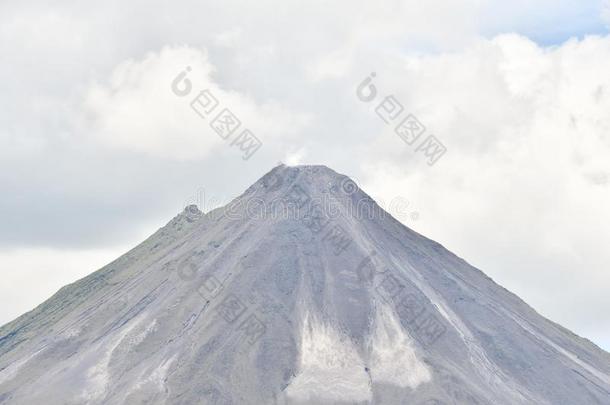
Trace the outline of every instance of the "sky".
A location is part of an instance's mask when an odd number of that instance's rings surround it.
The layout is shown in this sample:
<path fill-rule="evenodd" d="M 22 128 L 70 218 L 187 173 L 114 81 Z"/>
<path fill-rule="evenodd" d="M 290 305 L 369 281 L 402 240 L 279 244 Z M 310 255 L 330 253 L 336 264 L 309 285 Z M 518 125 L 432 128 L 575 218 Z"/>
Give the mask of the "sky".
<path fill-rule="evenodd" d="M 33 308 L 64 285 L 93 272 L 136 245 L 194 201 L 205 211 L 230 201 L 278 163 L 323 164 L 349 176 L 407 226 L 440 243 L 525 300 L 539 312 L 610 351 L 610 225 L 610 1 L 492 0 L 269 1 L 108 1 L 91 3 L 7 0 L 0 3 L 0 225 L 0 325 Z M 217 134 L 209 125 L 217 111 L 227 108 L 263 145 L 250 157 L 225 134 Z M 395 130 L 406 116 L 414 117 L 426 130 L 417 140 L 398 136 Z M 432 139 L 446 151 L 434 163 L 421 144 Z M 207 117 L 204 106 L 218 108 Z M 371 102 L 361 89 L 374 92 Z"/>

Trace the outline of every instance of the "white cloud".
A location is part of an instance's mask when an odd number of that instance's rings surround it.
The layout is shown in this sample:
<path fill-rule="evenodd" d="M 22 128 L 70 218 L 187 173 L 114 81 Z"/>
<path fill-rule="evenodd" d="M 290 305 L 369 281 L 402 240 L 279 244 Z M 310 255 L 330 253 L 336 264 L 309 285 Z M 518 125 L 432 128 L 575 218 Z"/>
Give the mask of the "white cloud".
<path fill-rule="evenodd" d="M 221 88 L 211 77 L 216 69 L 210 64 L 206 51 L 184 46 L 176 48 L 166 47 L 157 53 L 150 53 L 141 61 L 129 60 L 120 64 L 113 72 L 108 85 L 97 84 L 88 92 L 86 100 L 87 114 L 93 124 L 93 134 L 102 142 L 111 146 L 144 153 L 163 158 L 190 159 L 205 157 L 214 149 L 234 139 L 243 129 L 248 128 L 263 142 L 269 142 L 280 135 L 288 137 L 307 122 L 306 116 L 293 114 L 274 102 L 258 103 L 251 98 L 237 92 Z M 242 123 L 228 139 L 224 141 L 210 126 L 213 120 L 224 108 L 228 108 Z M 187 93 L 178 95 L 172 88 L 174 80 L 183 72 L 184 78 L 176 81 L 176 88 Z M 209 113 L 200 105 L 212 102 Z M 201 91 L 209 91 L 207 95 L 201 96 Z"/>
<path fill-rule="evenodd" d="M 423 214 L 418 229 L 476 265 L 547 315 L 569 327 L 600 339 L 607 333 L 610 322 L 601 320 L 598 312 L 582 308 L 610 308 L 606 285 L 610 285 L 610 275 L 606 271 L 610 255 L 603 247 L 610 238 L 610 184 L 603 181 L 610 172 L 610 77 L 603 72 L 610 63 L 610 37 L 590 37 L 581 41 L 570 41 L 560 47 L 545 49 L 518 35 L 505 35 L 483 41 L 462 52 L 408 58 L 402 68 L 385 72 L 395 77 L 397 99 L 405 100 L 406 109 L 416 114 L 449 150 L 434 167 L 427 167 L 421 154 L 408 147 L 389 129 L 378 140 L 375 153 L 366 164 L 376 173 L 365 182 L 374 186 L 373 194 L 387 198 L 404 189 Z"/>
<path fill-rule="evenodd" d="M 279 160 L 326 164 L 359 180 L 366 190 L 387 201 L 400 194 L 421 217 L 408 223 L 480 267 L 555 320 L 610 346 L 610 320 L 596 311 L 610 309 L 601 287 L 608 284 L 603 265 L 608 262 L 606 228 L 610 171 L 608 145 L 609 123 L 608 36 L 564 42 L 570 37 L 601 31 L 600 2 L 571 0 L 559 3 L 549 0 L 506 2 L 475 0 L 417 2 L 413 0 L 276 2 L 230 0 L 219 2 L 184 0 L 170 4 L 152 0 L 143 14 L 141 3 L 112 0 L 84 5 L 68 1 L 50 7 L 36 0 L 25 3 L 7 1 L 0 3 L 0 52 L 10 63 L 1 64 L 0 125 L 0 223 L 0 248 L 32 246 L 108 247 L 145 223 L 163 224 L 178 206 L 202 186 L 213 195 L 236 196 Z M 380 95 L 395 94 L 450 150 L 431 168 L 354 96 L 356 85 L 373 70 Z M 259 156 L 246 163 L 189 108 L 190 97 L 177 98 L 169 84 L 188 64 L 194 89 L 210 88 L 264 143 Z M 30 302 L 42 301 L 43 278 L 34 278 Z M 546 49 L 523 35 L 496 35 L 512 31 L 561 46 Z M 61 262 L 77 253 L 72 249 L 48 260 Z M 13 288 L 14 281 L 3 284 L 0 295 Z M 603 16 L 610 22 L 608 1 Z M 11 268 L 20 267 L 19 260 L 11 260 Z M 14 305 L 15 316 L 24 306 Z"/>
<path fill-rule="evenodd" d="M 288 152 L 285 157 L 282 161 L 283 162 L 287 165 L 292 166 L 303 164 L 305 156 L 307 155 L 307 152 L 305 148 L 300 148 L 300 149 L 296 151 Z"/>
<path fill-rule="evenodd" d="M 610 0 L 604 0 L 603 2 L 601 15 L 608 28 L 610 28 Z"/>
<path fill-rule="evenodd" d="M 222 47 L 232 47 L 236 46 L 241 38 L 243 33 L 241 28 L 237 27 L 232 29 L 224 31 L 214 36 L 215 44 Z"/>

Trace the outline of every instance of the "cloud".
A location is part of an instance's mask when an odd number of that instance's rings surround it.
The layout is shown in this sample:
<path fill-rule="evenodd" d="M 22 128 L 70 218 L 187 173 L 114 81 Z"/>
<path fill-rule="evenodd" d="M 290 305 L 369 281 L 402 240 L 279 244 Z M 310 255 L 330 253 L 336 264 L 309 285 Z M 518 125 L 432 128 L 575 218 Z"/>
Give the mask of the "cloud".
<path fill-rule="evenodd" d="M 253 132 L 263 142 L 270 142 L 279 136 L 288 137 L 307 123 L 307 116 L 291 113 L 277 103 L 272 102 L 258 103 L 251 98 L 238 92 L 221 88 L 211 77 L 216 69 L 209 61 L 206 51 L 185 46 L 176 48 L 164 47 L 159 53 L 150 53 L 140 61 L 129 60 L 121 63 L 114 69 L 108 84 L 96 84 L 88 91 L 85 102 L 87 115 L 93 129 L 91 133 L 102 143 L 114 147 L 147 154 L 157 157 L 175 159 L 187 159 L 204 158 L 212 151 L 234 139 L 246 128 Z M 233 120 L 241 121 L 237 128 L 231 125 L 226 131 L 220 123 L 221 135 L 212 128 L 215 118 L 225 109 L 229 109 Z"/>
<path fill-rule="evenodd" d="M 307 150 L 305 148 L 301 148 L 301 149 L 287 153 L 285 157 L 282 161 L 283 162 L 287 165 L 292 166 L 303 164 L 304 158 L 307 154 Z"/>
<path fill-rule="evenodd" d="M 604 0 L 602 6 L 602 10 L 601 15 L 602 19 L 605 23 L 607 28 L 610 28 L 610 0 Z"/>
<path fill-rule="evenodd" d="M 582 308 L 610 308 L 606 287 L 610 282 L 606 269 L 610 254 L 602 247 L 610 238 L 610 211 L 610 187 L 604 174 L 610 173 L 610 92 L 610 79 L 604 72 L 610 61 L 610 37 L 593 37 L 570 41 L 559 47 L 543 48 L 520 35 L 504 35 L 482 41 L 463 51 L 427 56 L 408 56 L 402 66 L 383 72 L 395 86 L 381 89 L 395 94 L 447 147 L 448 151 L 434 167 L 427 167 L 423 155 L 407 145 L 373 113 L 370 117 L 378 122 L 381 133 L 373 148 L 376 152 L 363 162 L 370 169 L 364 185 L 371 185 L 373 195 L 389 197 L 397 190 L 407 190 L 407 197 L 415 201 L 423 216 L 416 228 L 464 257 L 553 319 L 590 336 L 606 336 L 609 324 L 600 320 L 599 313 Z"/>
<path fill-rule="evenodd" d="M 208 195 L 228 197 L 237 195 L 280 160 L 325 164 L 355 177 L 365 190 L 387 202 L 400 195 L 401 220 L 471 261 L 549 316 L 582 334 L 610 343 L 610 321 L 598 314 L 610 308 L 601 286 L 609 285 L 603 267 L 609 258 L 605 248 L 610 169 L 608 162 L 609 42 L 597 1 L 520 1 L 511 3 L 473 0 L 417 2 L 413 0 L 276 2 L 264 0 L 254 3 L 232 0 L 217 2 L 183 0 L 173 4 L 152 0 L 144 8 L 140 2 L 111 0 L 84 5 L 72 0 L 48 7 L 43 1 L 0 3 L 0 53 L 11 62 L 0 65 L 3 90 L 0 96 L 0 223 L 0 250 L 52 248 L 59 253 L 48 261 L 70 261 L 78 250 L 132 248 L 133 241 L 166 222 L 202 186 Z M 447 152 L 433 168 L 376 116 L 374 109 L 381 97 L 392 94 L 448 147 Z M 247 162 L 230 141 L 223 141 L 189 106 L 196 92 L 207 88 L 263 142 L 263 147 Z M 356 86 L 373 71 L 379 99 L 367 104 L 355 97 Z M 189 65 L 192 94 L 181 98 L 172 93 L 171 82 Z M 10 268 L 32 267 L 23 256 L 10 262 Z M 39 291 L 46 279 L 40 278 L 33 290 Z M 12 278 L 0 295 L 19 281 Z M 609 22 L 607 2 L 603 17 Z"/>

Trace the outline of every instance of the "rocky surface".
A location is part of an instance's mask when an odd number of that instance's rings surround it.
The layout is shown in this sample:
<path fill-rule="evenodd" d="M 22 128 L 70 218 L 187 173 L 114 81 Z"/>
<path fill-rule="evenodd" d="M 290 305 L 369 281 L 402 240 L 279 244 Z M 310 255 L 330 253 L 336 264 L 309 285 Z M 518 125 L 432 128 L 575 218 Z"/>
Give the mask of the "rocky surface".
<path fill-rule="evenodd" d="M 349 179 L 323 166 L 276 167 L 227 206 L 205 214 L 192 205 L 132 251 L 87 277 L 63 288 L 48 301 L 0 329 L 0 404 L 531 404 L 610 404 L 610 354 L 536 313 L 531 307 L 445 248 L 398 223 Z"/>

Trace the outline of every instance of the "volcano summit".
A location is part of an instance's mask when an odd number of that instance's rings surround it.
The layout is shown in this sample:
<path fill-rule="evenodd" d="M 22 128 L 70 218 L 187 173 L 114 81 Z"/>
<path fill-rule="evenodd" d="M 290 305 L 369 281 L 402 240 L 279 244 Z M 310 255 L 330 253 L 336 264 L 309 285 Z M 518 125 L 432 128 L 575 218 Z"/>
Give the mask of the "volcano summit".
<path fill-rule="evenodd" d="M 227 206 L 204 214 L 192 205 L 134 249 L 91 275 L 64 288 L 34 310 L 0 328 L 0 404 L 300 404 L 542 404 L 565 405 L 610 404 L 610 354 L 543 317 L 517 297 L 441 246 L 409 229 L 390 216 L 348 178 L 322 166 L 279 167 L 272 170 Z"/>

